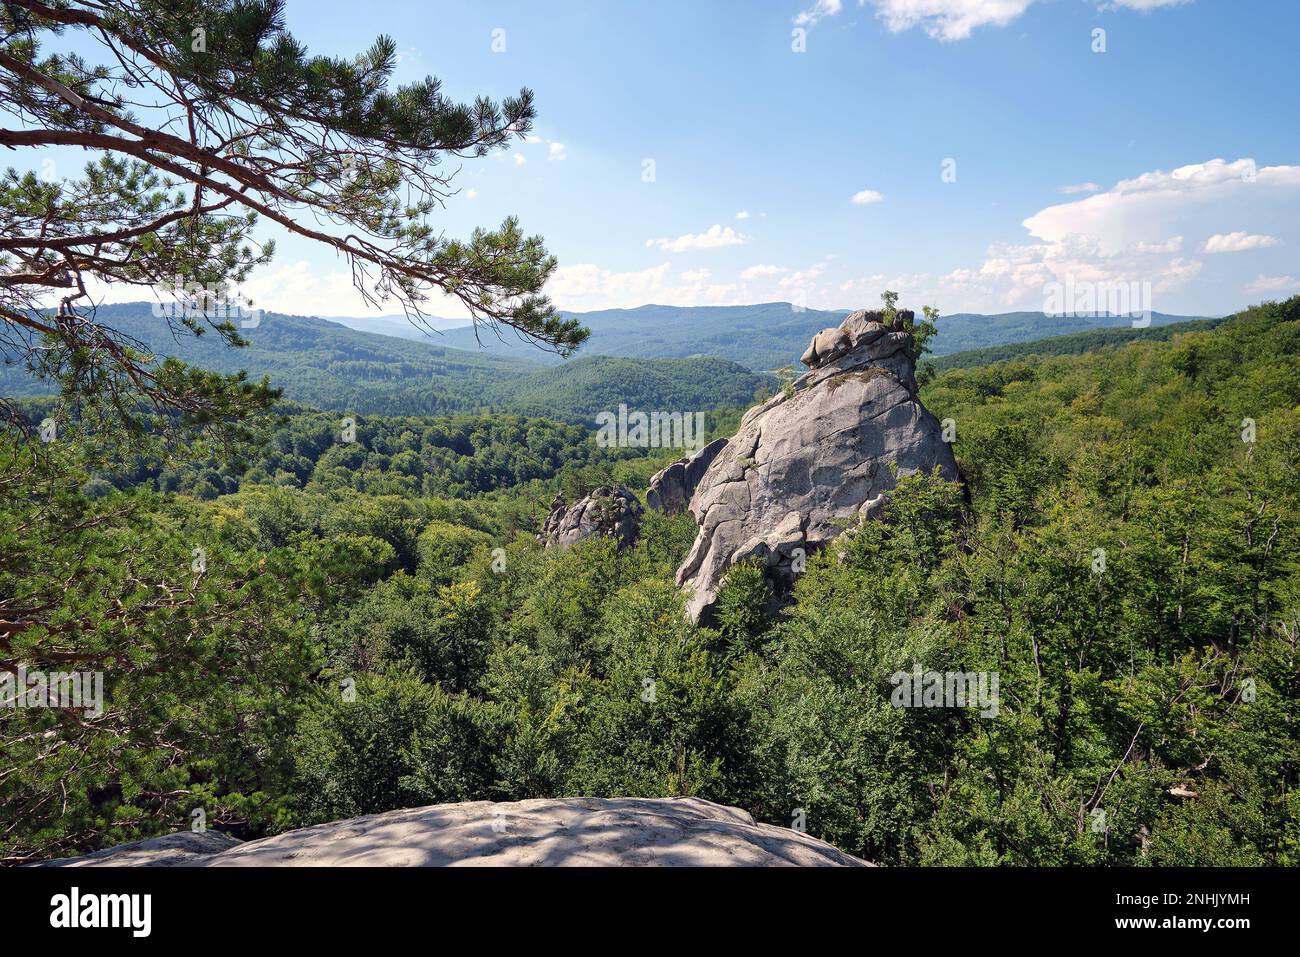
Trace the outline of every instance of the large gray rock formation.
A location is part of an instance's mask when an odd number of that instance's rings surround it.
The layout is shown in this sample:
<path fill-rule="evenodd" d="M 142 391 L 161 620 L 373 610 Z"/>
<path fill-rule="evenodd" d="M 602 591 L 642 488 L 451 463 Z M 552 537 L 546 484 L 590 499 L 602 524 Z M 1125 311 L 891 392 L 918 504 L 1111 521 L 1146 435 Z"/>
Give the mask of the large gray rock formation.
<path fill-rule="evenodd" d="M 673 515 L 686 511 L 695 489 L 716 456 L 727 444 L 727 439 L 719 439 L 678 460 L 656 473 L 650 480 L 646 497 L 646 505 L 651 509 Z"/>
<path fill-rule="evenodd" d="M 936 469 L 949 481 L 960 478 L 951 447 L 943 441 L 940 423 L 918 400 L 911 336 L 898 323 L 889 328 L 879 321 L 880 313 L 854 312 L 838 327 L 817 334 L 802 358 L 809 369 L 786 390 L 746 413 L 736 434 L 714 458 L 695 489 L 689 506 L 700 527 L 694 546 L 677 573 L 678 584 L 689 590 L 688 608 L 693 620 L 708 619 L 727 569 L 750 557 L 764 561 L 777 597 L 787 591 L 805 556 L 835 538 L 851 521 L 874 517 L 896 482 L 891 464 L 901 476 Z"/>
<path fill-rule="evenodd" d="M 870 866 L 806 834 L 756 822 L 747 812 L 696 798 L 614 799 L 579 798 L 508 803 L 472 802 L 394 811 L 310 827 L 247 843 L 218 835 L 175 834 L 82 857 L 50 862 L 54 866 L 724 866 Z M 184 855 L 174 853 L 182 844 L 192 849 Z"/>
<path fill-rule="evenodd" d="M 632 492 L 623 486 L 602 486 L 570 506 L 566 506 L 562 495 L 557 497 L 538 537 L 546 546 L 568 546 L 592 536 L 601 536 L 615 538 L 619 548 L 627 547 L 635 540 L 644 510 Z"/>

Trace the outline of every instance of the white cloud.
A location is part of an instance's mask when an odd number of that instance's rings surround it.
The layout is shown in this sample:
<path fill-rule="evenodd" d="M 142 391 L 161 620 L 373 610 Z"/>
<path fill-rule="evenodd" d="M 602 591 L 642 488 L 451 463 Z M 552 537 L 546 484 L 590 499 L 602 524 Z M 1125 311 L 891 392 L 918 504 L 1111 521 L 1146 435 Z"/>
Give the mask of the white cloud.
<path fill-rule="evenodd" d="M 1245 292 L 1252 295 L 1263 294 L 1300 292 L 1300 280 L 1290 276 L 1271 277 L 1260 274 L 1254 280 L 1243 287 Z"/>
<path fill-rule="evenodd" d="M 871 0 L 877 8 L 877 14 L 891 32 L 901 32 L 920 25 L 930 37 L 946 42 L 967 39 L 975 28 L 988 25 L 1004 26 L 1019 18 L 1036 0 Z"/>
<path fill-rule="evenodd" d="M 1162 242 L 1139 241 L 1134 244 L 1133 251 L 1139 254 L 1168 253 L 1175 253 L 1181 251 L 1183 245 L 1184 237 L 1180 235 L 1169 238 Z"/>
<path fill-rule="evenodd" d="M 340 315 L 366 316 L 372 313 L 354 287 L 349 273 L 334 270 L 321 275 L 309 262 L 301 260 L 258 271 L 240 288 L 240 292 L 249 296 L 258 308 L 295 315 L 321 316 Z"/>
<path fill-rule="evenodd" d="M 1143 12 L 1148 12 L 1154 9 L 1177 6 L 1192 2 L 1192 0 L 1111 0 L 1107 6 L 1127 8 Z"/>
<path fill-rule="evenodd" d="M 930 304 L 933 294 L 934 281 L 928 273 L 890 275 L 878 273 L 870 276 L 850 279 L 840 283 L 838 289 L 841 294 L 847 294 L 852 308 L 876 308 L 885 289 L 899 292 L 903 305 L 919 309 L 921 304 Z"/>
<path fill-rule="evenodd" d="M 1022 221 L 1031 241 L 992 244 L 978 268 L 956 268 L 937 280 L 940 301 L 958 301 L 962 310 L 989 311 L 1043 308 L 1043 285 L 1049 282 L 1149 282 L 1155 301 L 1152 308 L 1163 311 L 1219 311 L 1189 292 L 1189 284 L 1202 274 L 1204 263 L 1183 254 L 1185 234 L 1212 235 L 1212 226 L 1228 218 L 1258 217 L 1261 221 L 1295 220 L 1284 212 L 1300 202 L 1300 166 L 1256 167 L 1252 161 L 1216 159 L 1167 171 L 1147 172 L 1087 197 L 1047 207 Z M 1251 234 L 1218 236 L 1200 248 L 1205 252 L 1226 251 L 1242 239 L 1251 242 Z M 1275 291 L 1285 286 L 1288 277 L 1259 277 L 1255 291 Z M 1244 282 L 1243 276 L 1226 276 L 1218 268 L 1211 278 L 1219 290 Z M 1240 305 L 1221 295 L 1222 311 Z M 1170 306 L 1171 298 L 1182 306 Z"/>
<path fill-rule="evenodd" d="M 787 268 L 774 265 L 762 264 L 757 264 L 743 270 L 740 274 L 740 278 L 745 281 L 752 281 L 758 279 L 771 278 L 789 272 Z"/>
<path fill-rule="evenodd" d="M 704 232 L 697 234 L 686 234 L 673 239 L 662 238 L 646 241 L 646 247 L 654 247 L 675 253 L 745 244 L 746 238 L 729 226 L 725 227 L 717 223 Z"/>
<path fill-rule="evenodd" d="M 586 308 L 585 304 L 595 299 L 607 300 L 598 309 L 607 305 L 624 306 L 654 301 L 654 292 L 667 285 L 671 272 L 671 263 L 666 263 L 639 271 L 615 272 L 601 268 L 593 264 L 579 264 L 558 267 L 545 289 L 561 308 L 572 309 Z"/>
<path fill-rule="evenodd" d="M 527 160 L 525 156 L 521 153 L 517 152 L 513 154 L 513 160 L 517 166 L 521 166 L 526 164 Z"/>
<path fill-rule="evenodd" d="M 479 194 L 477 189 L 473 188 L 469 188 L 466 192 L 467 199 L 472 199 L 476 198 Z"/>
<path fill-rule="evenodd" d="M 833 257 L 828 257 L 804 270 L 796 271 L 782 277 L 776 285 L 779 295 L 787 298 L 798 307 L 826 307 L 832 305 L 825 299 L 828 293 L 827 286 L 822 277 L 826 274 L 827 264 Z"/>
<path fill-rule="evenodd" d="M 238 294 L 251 298 L 254 307 L 262 310 L 293 315 L 328 317 L 358 317 L 388 315 L 401 312 L 400 306 L 392 300 L 377 307 L 368 305 L 354 286 L 350 272 L 337 270 L 322 271 L 304 259 L 292 263 L 272 264 L 255 271 L 247 281 L 237 287 Z M 468 312 L 458 300 L 434 290 L 421 308 L 429 315 L 447 318 L 468 318 Z M 123 291 L 130 290 L 130 295 L 114 301 L 134 301 L 143 298 L 138 287 L 119 287 Z"/>
<path fill-rule="evenodd" d="M 1065 185 L 1058 188 L 1058 192 L 1065 195 L 1071 195 L 1096 192 L 1102 190 L 1101 186 L 1092 182 L 1085 183 Z"/>
<path fill-rule="evenodd" d="M 827 16 L 834 16 L 842 10 L 842 0 L 815 0 L 814 5 L 796 16 L 794 22 L 798 25 L 810 25 Z"/>
<path fill-rule="evenodd" d="M 824 276 L 826 269 L 824 263 L 818 263 L 805 270 L 797 271 L 783 277 L 778 283 L 779 287 L 787 289 L 805 287 Z"/>
<path fill-rule="evenodd" d="M 746 210 L 741 210 L 736 214 L 735 218 L 742 221 L 749 219 L 751 214 Z"/>
<path fill-rule="evenodd" d="M 1279 241 L 1276 237 L 1259 234 L 1249 234 L 1243 231 L 1235 231 L 1227 234 L 1216 234 L 1208 238 L 1204 244 L 1203 251 L 1207 253 L 1221 253 L 1238 252 L 1269 247 L 1277 245 Z"/>
<path fill-rule="evenodd" d="M 946 43 L 969 38 L 975 29 L 986 26 L 1006 26 L 1017 19 L 1039 0 L 858 0 L 859 7 L 871 2 L 878 16 L 891 32 L 901 32 L 919 26 L 930 36 Z M 1192 0 L 1110 0 L 1096 4 L 1100 10 L 1126 8 L 1146 12 L 1159 8 L 1179 6 Z M 842 0 L 816 0 L 813 6 L 797 15 L 794 22 L 800 25 L 813 25 L 823 18 L 836 15 L 843 9 Z"/>
<path fill-rule="evenodd" d="M 1181 236 L 1162 243 L 1133 243 L 1120 252 L 1107 253 L 1094 238 L 1075 234 L 1060 242 L 1019 244 L 1000 243 L 989 246 L 984 262 L 976 269 L 958 268 L 939 278 L 937 302 L 958 302 L 962 310 L 991 312 L 1024 309 L 1035 311 L 1044 309 L 1044 286 L 1049 283 L 1148 283 L 1156 300 L 1152 308 L 1161 309 L 1160 297 L 1177 291 L 1198 276 L 1203 265 L 1198 261 L 1170 254 L 1181 246 Z"/>
<path fill-rule="evenodd" d="M 413 71 L 418 71 L 420 65 L 423 61 L 422 52 L 417 48 L 413 46 L 397 51 L 395 57 L 396 64 L 401 72 Z"/>
<path fill-rule="evenodd" d="M 868 189 L 865 189 L 854 194 L 851 199 L 851 203 L 859 205 L 868 205 L 883 202 L 885 198 L 883 194 L 877 191 Z"/>
<path fill-rule="evenodd" d="M 1083 196 L 1061 200 L 1023 218 L 1023 239 L 990 244 L 982 257 L 966 262 L 934 263 L 932 272 L 870 273 L 854 255 L 828 256 L 802 269 L 761 262 L 716 276 L 700 270 L 676 272 L 666 265 L 619 274 L 588 265 L 561 268 L 549 289 L 562 309 L 625 307 L 651 302 L 685 305 L 741 304 L 783 298 L 816 308 L 854 308 L 878 304 L 881 290 L 896 289 L 908 306 L 933 305 L 948 313 L 964 311 L 989 313 L 1046 308 L 1046 283 L 1144 283 L 1150 286 L 1154 311 L 1219 315 L 1244 306 L 1250 297 L 1281 298 L 1300 290 L 1289 264 L 1274 264 L 1261 236 L 1285 246 L 1300 243 L 1300 165 L 1259 167 L 1250 161 L 1215 159 L 1172 169 L 1146 172 Z M 744 242 L 746 238 L 717 224 L 702 234 L 650 241 L 646 245 L 676 252 Z M 1260 248 L 1259 258 L 1203 255 L 1244 239 Z M 1226 223 L 1252 226 L 1240 236 L 1216 232 Z M 923 250 L 898 269 L 930 264 Z"/>
<path fill-rule="evenodd" d="M 548 160 L 553 161 L 564 161 L 567 157 L 565 144 L 558 142 L 550 142 L 548 145 Z"/>
<path fill-rule="evenodd" d="M 1300 166 L 1257 167 L 1251 159 L 1241 159 L 1231 162 L 1216 158 L 1207 162 L 1183 166 L 1168 172 L 1157 170 L 1120 182 L 1110 189 L 1076 201 L 1047 207 L 1022 222 L 1032 237 L 1056 243 L 1073 234 L 1096 237 L 1106 252 L 1115 252 L 1138 240 L 1151 240 L 1184 231 L 1179 227 L 1190 218 L 1201 218 L 1205 209 L 1230 203 L 1237 206 L 1279 194 L 1300 192 Z"/>
<path fill-rule="evenodd" d="M 559 309 L 574 311 L 584 311 L 612 308 L 625 308 L 651 303 L 683 306 L 727 304 L 745 300 L 739 289 L 735 284 L 707 284 L 700 271 L 679 274 L 680 283 L 672 282 L 672 263 L 666 262 L 660 265 L 637 271 L 617 272 L 604 269 L 594 264 L 579 264 L 557 268 L 545 290 Z"/>

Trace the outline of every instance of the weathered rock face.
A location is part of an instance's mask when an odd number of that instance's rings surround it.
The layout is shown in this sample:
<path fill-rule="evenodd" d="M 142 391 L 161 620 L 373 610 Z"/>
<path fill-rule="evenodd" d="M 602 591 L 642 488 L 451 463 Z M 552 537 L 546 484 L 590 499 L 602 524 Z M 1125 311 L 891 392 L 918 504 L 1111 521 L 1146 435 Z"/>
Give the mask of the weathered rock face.
<path fill-rule="evenodd" d="M 960 478 L 951 447 L 943 441 L 940 422 L 919 403 L 910 334 L 877 321 L 879 314 L 854 312 L 837 328 L 819 332 L 802 358 L 810 368 L 788 391 L 749 411 L 721 454 L 716 455 L 694 492 L 689 506 L 700 527 L 694 546 L 677 573 L 677 582 L 691 592 L 687 607 L 695 620 L 709 616 L 726 570 L 749 557 L 763 560 L 778 597 L 788 589 L 800 567 L 799 558 L 826 544 L 842 531 L 846 519 L 874 517 L 896 480 L 889 466 L 896 464 L 900 476 L 936 469 L 949 481 Z"/>
<path fill-rule="evenodd" d="M 616 539 L 619 548 L 627 547 L 635 540 L 644 510 L 631 491 L 621 486 L 602 486 L 567 508 L 561 495 L 557 497 L 538 537 L 546 546 L 568 546 L 591 536 L 602 536 Z"/>
<path fill-rule="evenodd" d="M 614 799 L 577 798 L 506 803 L 472 802 L 394 811 L 295 830 L 269 838 L 245 843 L 209 831 L 205 836 L 185 832 L 104 851 L 84 857 L 49 862 L 48 866 L 785 866 L 870 866 L 830 845 L 793 830 L 756 823 L 747 812 L 696 798 Z"/>
<path fill-rule="evenodd" d="M 209 830 L 201 832 L 183 831 L 109 848 L 79 857 L 65 858 L 43 862 L 32 866 L 49 867 L 79 867 L 102 866 L 127 867 L 166 867 L 201 866 L 212 857 L 242 844 L 240 840 L 216 831 Z"/>
<path fill-rule="evenodd" d="M 680 459 L 661 470 L 651 478 L 646 496 L 646 505 L 651 509 L 671 515 L 686 511 L 695 489 L 712 462 L 727 443 L 727 439 L 719 439 Z"/>
<path fill-rule="evenodd" d="M 888 326 L 884 325 L 884 315 L 882 311 L 859 311 L 850 314 L 840 326 L 824 330 L 816 335 L 801 358 L 802 362 L 812 368 L 821 366 L 845 354 L 874 334 L 874 329 L 869 333 L 867 326 L 880 326 L 880 332 L 894 332 L 903 330 L 903 323 L 913 320 L 915 314 L 910 310 L 899 310 L 894 323 Z"/>

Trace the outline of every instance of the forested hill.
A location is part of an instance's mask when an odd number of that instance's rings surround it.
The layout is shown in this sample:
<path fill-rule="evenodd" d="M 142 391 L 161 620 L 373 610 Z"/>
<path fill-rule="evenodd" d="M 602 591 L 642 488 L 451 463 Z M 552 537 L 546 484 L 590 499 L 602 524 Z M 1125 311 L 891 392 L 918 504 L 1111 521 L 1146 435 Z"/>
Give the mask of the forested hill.
<path fill-rule="evenodd" d="M 923 474 L 900 480 L 881 514 L 810 557 L 786 607 L 773 617 L 761 567 L 742 562 L 723 583 L 716 628 L 691 624 L 674 578 L 698 531 L 691 516 L 648 512 L 633 547 L 599 535 L 567 548 L 544 548 L 535 538 L 552 499 L 616 481 L 638 492 L 674 450 L 599 450 L 582 429 L 509 416 L 368 420 L 345 442 L 332 415 L 302 412 L 276 428 L 246 469 L 204 458 L 151 468 L 134 443 L 120 447 L 113 477 L 85 481 L 81 446 L 51 441 L 38 459 L 15 429 L 0 432 L 0 508 L 1 591 L 58 613 L 87 652 L 111 659 L 100 720 L 58 723 L 50 708 L 13 708 L 4 719 L 12 772 L 0 777 L 0 858 L 13 862 L 65 855 L 189 827 L 194 807 L 240 838 L 429 803 L 592 795 L 701 796 L 782 825 L 800 808 L 809 834 L 883 865 L 1251 866 L 1300 864 L 1300 617 L 1300 298 L 1255 307 L 1206 332 L 941 373 L 922 389 L 926 408 L 952 422 L 965 490 Z M 996 676 L 996 709 L 898 706 L 896 677 L 919 666 L 931 673 Z"/>
<path fill-rule="evenodd" d="M 226 373 L 247 370 L 253 379 L 266 375 L 288 400 L 323 409 L 365 414 L 412 415 L 492 411 L 525 411 L 567 421 L 590 423 L 599 411 L 616 408 L 620 401 L 646 408 L 691 411 L 746 404 L 769 378 L 722 359 L 653 362 L 592 356 L 574 359 L 556 367 L 536 361 L 547 353 L 534 346 L 518 358 L 447 347 L 436 334 L 420 341 L 358 331 L 321 318 L 266 314 L 255 328 L 239 330 L 250 345 L 239 349 L 229 348 L 216 334 L 175 336 L 165 320 L 154 316 L 148 303 L 101 306 L 96 317 L 104 325 L 134 339 L 159 357 L 175 356 L 204 369 Z M 20 365 L 0 365 L 0 396 L 27 397 L 53 393 L 52 384 L 35 379 Z"/>
<path fill-rule="evenodd" d="M 683 307 L 657 305 L 571 314 L 592 332 L 581 354 L 640 358 L 681 358 L 707 355 L 727 359 L 753 370 L 765 371 L 796 363 L 813 336 L 823 329 L 839 325 L 848 311 L 800 310 L 786 301 L 739 306 Z M 995 315 L 960 313 L 939 318 L 939 333 L 931 342 L 933 354 L 940 356 L 963 351 L 1107 328 L 1132 328 L 1128 317 L 1103 315 L 1050 316 L 1040 312 L 1015 312 Z M 552 363 L 559 359 L 542 354 L 513 335 L 475 337 L 472 329 L 448 329 L 439 341 L 445 345 L 483 351 L 492 356 L 532 358 Z M 1202 318 L 1152 313 L 1152 328 Z"/>
<path fill-rule="evenodd" d="M 727 359 L 753 370 L 771 370 L 796 362 L 815 333 L 842 322 L 846 311 L 797 310 L 790 303 L 779 302 L 738 306 L 688 307 L 653 305 L 579 313 L 564 313 L 578 319 L 592 333 L 580 354 L 641 358 L 685 358 L 695 356 L 713 356 Z M 528 346 L 509 333 L 501 338 L 481 337 L 483 349 L 493 355 L 524 356 Z M 445 343 L 462 348 L 478 348 L 472 329 L 450 329 L 445 334 Z"/>
<path fill-rule="evenodd" d="M 265 375 L 292 401 L 321 409 L 373 415 L 417 415 L 507 411 L 590 424 L 597 413 L 625 403 L 631 408 L 697 410 L 748 404 L 759 387 L 769 387 L 774 380 L 762 371 L 795 364 L 814 333 L 842 321 L 843 312 L 794 311 L 788 302 L 739 307 L 687 308 L 651 306 L 581 315 L 592 328 L 592 339 L 576 359 L 563 360 L 507 333 L 500 339 L 491 332 L 454 329 L 414 339 L 361 331 L 326 319 L 267 313 L 256 328 L 240 330 L 249 346 L 232 350 L 215 335 L 177 337 L 146 303 L 101 306 L 98 319 L 160 356 L 176 356 L 197 366 L 219 372 L 247 370 L 254 379 Z M 1074 354 L 1138 339 L 1166 339 L 1175 333 L 1210 327 L 1223 320 L 1176 321 L 1179 317 L 1154 314 L 1151 328 L 1133 329 L 1125 318 L 1109 317 L 1051 317 L 1038 313 L 1010 313 L 997 316 L 962 314 L 941 318 L 934 350 L 939 370 L 1040 355 Z M 25 397 L 48 394 L 53 388 L 15 365 L 0 365 L 0 396 Z"/>
<path fill-rule="evenodd" d="M 499 338 L 487 330 L 453 329 L 415 339 L 362 331 L 322 318 L 267 314 L 255 328 L 240 330 L 249 346 L 232 350 L 215 335 L 177 337 L 146 303 L 101 306 L 98 321 L 134 339 L 159 356 L 175 356 L 202 368 L 225 373 L 247 370 L 254 379 L 266 375 L 289 400 L 320 409 L 374 415 L 420 415 L 507 411 L 590 424 L 597 413 L 627 403 L 629 407 L 688 411 L 749 404 L 757 389 L 775 382 L 765 371 L 795 364 L 814 333 L 842 321 L 844 312 L 794 311 L 788 302 L 739 307 L 684 308 L 653 306 L 580 315 L 593 334 L 577 358 L 563 360 L 508 333 Z M 1039 313 L 1012 313 L 996 316 L 962 314 L 941 318 L 934 351 L 939 369 L 976 365 L 1034 354 L 1073 354 L 1132 339 L 1161 338 L 1220 320 L 1174 321 L 1180 318 L 1155 314 L 1150 329 L 1132 329 L 1126 319 L 1111 317 L 1049 317 Z M 0 365 L 0 396 L 25 397 L 49 394 L 54 389 L 16 365 Z"/>
<path fill-rule="evenodd" d="M 1119 327 L 1093 329 L 1024 342 L 1018 342 L 969 350 L 938 356 L 933 362 L 936 371 L 974 367 L 1035 357 L 1077 355 L 1120 346 L 1134 341 L 1166 341 L 1184 333 L 1210 330 L 1227 321 L 1232 317 L 1193 320 L 1143 328 Z"/>

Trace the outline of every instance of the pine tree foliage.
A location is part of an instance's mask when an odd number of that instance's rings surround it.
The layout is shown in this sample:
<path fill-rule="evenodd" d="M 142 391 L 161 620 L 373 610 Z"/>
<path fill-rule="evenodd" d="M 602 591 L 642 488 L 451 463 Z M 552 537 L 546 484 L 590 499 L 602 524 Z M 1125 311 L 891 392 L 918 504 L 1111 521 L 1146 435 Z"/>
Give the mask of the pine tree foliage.
<path fill-rule="evenodd" d="M 433 292 L 457 299 L 483 325 L 513 329 L 541 345 L 568 354 L 586 338 L 577 321 L 561 318 L 541 291 L 556 264 L 539 237 L 527 235 L 514 217 L 462 239 L 446 237 L 432 217 L 455 194 L 454 175 L 461 161 L 485 155 L 529 134 L 536 115 L 532 92 L 462 104 L 447 96 L 436 78 L 393 87 L 397 44 L 384 36 L 355 58 L 312 55 L 286 28 L 283 0 L 12 0 L 0 8 L 0 103 L 14 125 L 0 129 L 0 145 L 35 156 L 48 147 L 79 147 L 91 156 L 79 177 L 7 171 L 0 175 L 0 316 L 5 348 L 77 395 L 123 392 L 206 423 L 263 406 L 271 398 L 266 387 L 154 366 L 136 344 L 95 320 L 94 301 L 103 283 L 180 290 L 176 328 L 241 343 L 237 325 L 213 305 L 273 255 L 273 245 L 256 239 L 258 222 L 269 222 L 338 253 L 349 261 L 355 286 L 369 303 L 396 302 L 418 324 Z"/>

